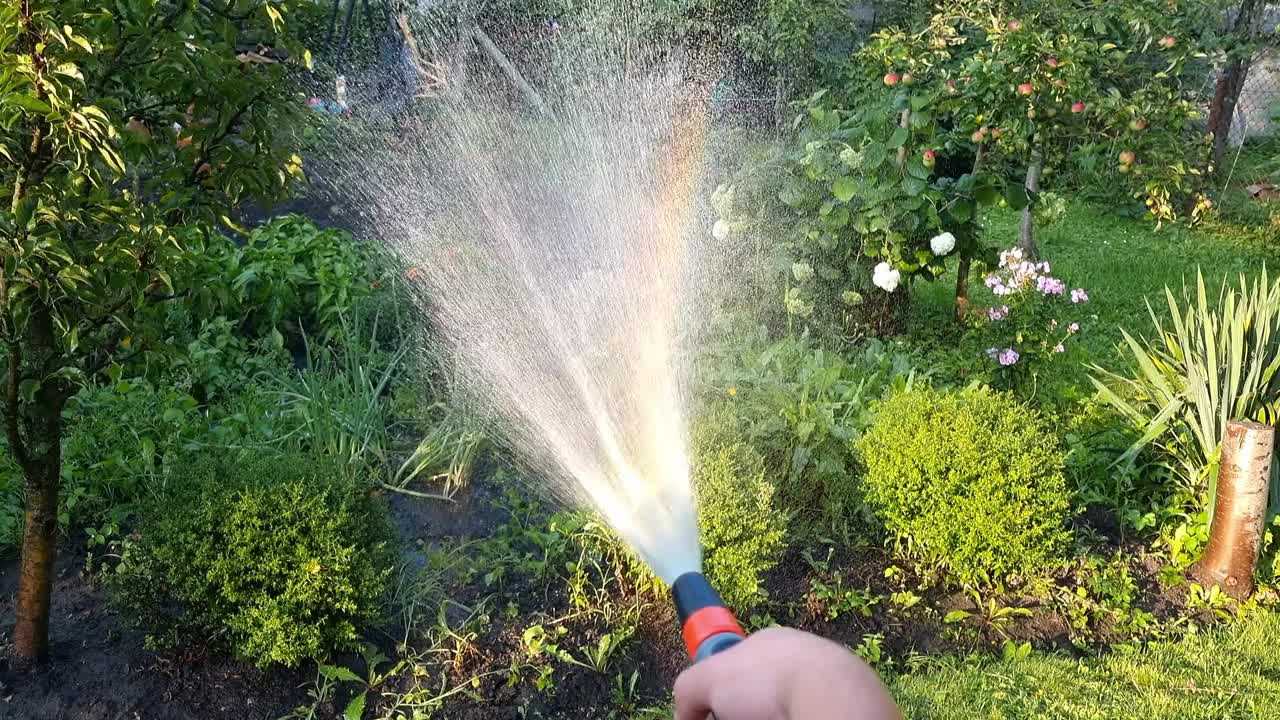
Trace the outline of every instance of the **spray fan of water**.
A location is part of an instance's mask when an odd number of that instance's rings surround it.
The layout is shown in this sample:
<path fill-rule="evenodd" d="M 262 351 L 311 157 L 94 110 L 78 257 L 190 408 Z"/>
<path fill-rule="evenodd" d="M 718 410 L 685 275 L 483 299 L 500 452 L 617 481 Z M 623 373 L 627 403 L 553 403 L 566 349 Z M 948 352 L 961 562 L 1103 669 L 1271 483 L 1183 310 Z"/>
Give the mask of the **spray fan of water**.
<path fill-rule="evenodd" d="M 565 501 L 591 504 L 667 583 L 701 565 L 686 438 L 690 346 L 697 336 L 707 287 L 694 238 L 708 230 L 689 226 L 707 122 L 705 106 L 689 90 L 677 65 L 636 79 L 598 72 L 586 63 L 566 84 L 574 90 L 552 117 L 521 115 L 499 109 L 503 102 L 473 89 L 455 88 L 426 133 L 389 147 L 363 147 L 336 162 L 341 179 L 380 237 L 401 255 L 438 340 L 455 360 L 468 390 L 499 418 L 503 435 Z"/>

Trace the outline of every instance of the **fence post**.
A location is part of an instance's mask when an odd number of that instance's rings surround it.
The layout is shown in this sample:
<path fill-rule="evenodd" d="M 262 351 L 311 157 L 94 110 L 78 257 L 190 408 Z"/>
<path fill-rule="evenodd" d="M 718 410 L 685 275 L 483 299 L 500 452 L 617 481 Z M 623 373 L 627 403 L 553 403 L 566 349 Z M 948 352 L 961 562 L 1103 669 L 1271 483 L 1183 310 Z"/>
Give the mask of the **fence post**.
<path fill-rule="evenodd" d="M 1273 426 L 1247 421 L 1229 421 L 1222 440 L 1215 503 L 1208 545 L 1203 555 L 1190 571 L 1191 577 L 1204 586 L 1218 585 L 1232 597 L 1243 599 L 1252 594 L 1254 588 L 1253 577 L 1259 554 L 1266 519 L 1275 430 Z"/>

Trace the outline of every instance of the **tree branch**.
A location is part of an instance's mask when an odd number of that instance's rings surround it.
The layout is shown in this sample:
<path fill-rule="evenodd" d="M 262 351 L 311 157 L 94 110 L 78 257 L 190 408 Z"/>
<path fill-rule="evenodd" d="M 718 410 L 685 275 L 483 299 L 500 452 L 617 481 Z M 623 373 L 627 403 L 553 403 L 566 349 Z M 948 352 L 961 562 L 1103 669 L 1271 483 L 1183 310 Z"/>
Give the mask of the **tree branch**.
<path fill-rule="evenodd" d="M 188 184 L 198 186 L 199 170 L 210 158 L 210 153 L 232 134 L 236 123 L 265 95 L 267 88 L 263 88 L 256 93 L 229 118 L 217 135 L 211 139 L 207 139 L 201 143 L 200 153 L 188 177 Z"/>

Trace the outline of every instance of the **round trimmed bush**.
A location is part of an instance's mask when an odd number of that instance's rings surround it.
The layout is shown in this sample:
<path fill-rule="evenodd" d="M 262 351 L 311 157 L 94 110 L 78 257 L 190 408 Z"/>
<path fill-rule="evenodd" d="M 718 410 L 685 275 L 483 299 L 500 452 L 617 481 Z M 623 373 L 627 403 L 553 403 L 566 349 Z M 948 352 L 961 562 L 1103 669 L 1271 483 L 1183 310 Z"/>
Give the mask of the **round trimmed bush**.
<path fill-rule="evenodd" d="M 139 526 L 110 581 L 113 596 L 125 614 L 148 629 L 151 645 L 217 642 L 261 666 L 276 664 L 291 666 L 357 645 L 359 627 L 375 621 L 394 557 L 390 549 L 391 528 L 384 509 L 345 476 L 336 463 L 310 456 L 255 455 L 241 459 L 223 456 L 203 456 L 177 474 L 168 491 L 141 509 Z"/>
<path fill-rule="evenodd" d="M 704 572 L 729 606 L 742 612 L 756 605 L 763 594 L 762 575 L 775 566 L 784 548 L 787 514 L 774 504 L 775 486 L 767 479 L 762 456 L 748 445 L 730 440 L 722 434 L 727 429 L 722 418 L 715 418 L 709 423 L 704 423 L 695 433 L 692 462 L 693 483 L 697 499 L 700 534 L 704 552 Z"/>
<path fill-rule="evenodd" d="M 983 388 L 943 394 L 929 389 L 901 393 L 883 403 L 871 428 L 856 445 L 866 470 L 867 500 L 888 529 L 918 561 L 944 569 L 961 584 L 1000 582 L 1012 576 L 1030 576 L 1064 555 L 1070 538 L 1066 526 L 1071 506 L 1064 476 L 1064 454 L 1054 433 L 1038 413 L 1002 393 Z"/>

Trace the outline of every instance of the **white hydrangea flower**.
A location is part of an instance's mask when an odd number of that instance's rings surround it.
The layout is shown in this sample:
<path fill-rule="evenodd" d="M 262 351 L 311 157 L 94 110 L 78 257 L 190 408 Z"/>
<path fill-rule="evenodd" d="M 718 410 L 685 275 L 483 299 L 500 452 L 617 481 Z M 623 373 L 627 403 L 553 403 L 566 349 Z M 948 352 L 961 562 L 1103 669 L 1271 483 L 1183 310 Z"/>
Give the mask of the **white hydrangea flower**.
<path fill-rule="evenodd" d="M 814 270 L 810 264 L 802 262 L 797 262 L 792 264 L 792 274 L 796 281 L 800 283 L 804 283 L 810 280 L 814 277 Z"/>
<path fill-rule="evenodd" d="M 881 262 L 875 268 L 873 274 L 873 284 L 878 287 L 887 292 L 893 292 L 899 284 L 901 279 L 901 275 L 899 271 L 893 268 L 886 262 Z"/>
<path fill-rule="evenodd" d="M 715 239 L 721 241 L 725 240 L 728 236 L 730 232 L 730 226 L 725 220 L 717 220 L 714 224 L 712 230 L 712 234 Z"/>
<path fill-rule="evenodd" d="M 945 256 L 954 250 L 956 243 L 956 239 L 952 233 L 948 232 L 944 232 L 931 238 L 930 243 L 930 247 L 935 256 Z"/>

